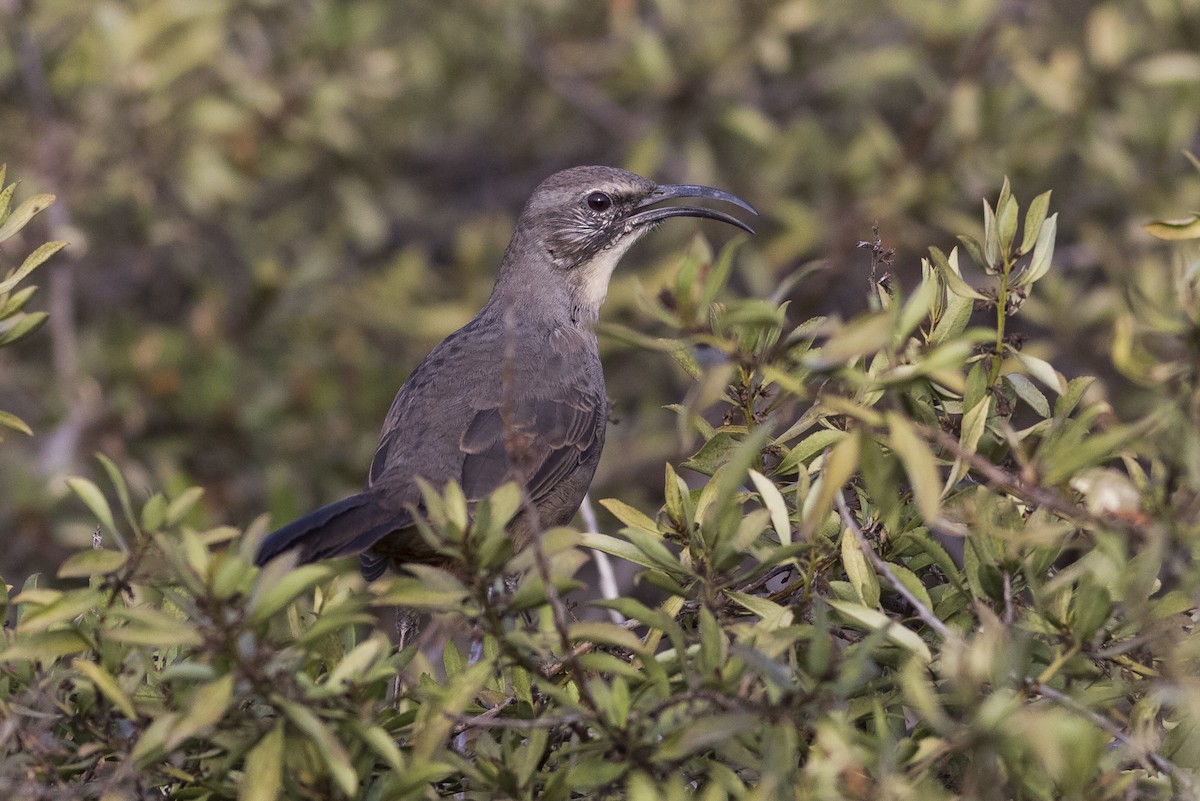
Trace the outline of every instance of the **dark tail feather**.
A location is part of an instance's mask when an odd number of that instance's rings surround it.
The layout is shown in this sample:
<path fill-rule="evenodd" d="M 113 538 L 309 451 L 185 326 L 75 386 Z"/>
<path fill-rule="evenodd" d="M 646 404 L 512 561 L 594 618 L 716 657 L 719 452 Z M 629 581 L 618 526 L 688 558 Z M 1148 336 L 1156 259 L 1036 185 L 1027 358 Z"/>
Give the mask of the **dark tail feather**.
<path fill-rule="evenodd" d="M 364 550 L 389 533 L 408 525 L 408 516 L 396 514 L 381 508 L 375 499 L 368 495 L 358 494 L 324 506 L 282 527 L 271 534 L 260 545 L 255 561 L 260 566 L 287 550 L 299 548 L 300 563 L 358 553 Z"/>
<path fill-rule="evenodd" d="M 389 556 L 377 554 L 367 551 L 359 553 L 360 571 L 366 581 L 373 581 L 383 575 L 386 571 L 391 561 Z"/>

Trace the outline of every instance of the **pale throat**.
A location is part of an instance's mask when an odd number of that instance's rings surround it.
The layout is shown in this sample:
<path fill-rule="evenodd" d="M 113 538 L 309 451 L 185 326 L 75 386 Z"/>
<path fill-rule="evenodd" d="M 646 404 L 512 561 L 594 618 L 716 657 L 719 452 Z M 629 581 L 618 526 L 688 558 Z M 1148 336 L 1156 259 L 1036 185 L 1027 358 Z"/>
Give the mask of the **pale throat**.
<path fill-rule="evenodd" d="M 587 261 L 578 265 L 572 269 L 571 282 L 572 305 L 576 311 L 573 315 L 580 322 L 596 323 L 600 309 L 606 297 L 611 277 L 618 263 L 628 250 L 646 231 L 636 230 L 622 237 L 610 246 L 598 252 Z"/>

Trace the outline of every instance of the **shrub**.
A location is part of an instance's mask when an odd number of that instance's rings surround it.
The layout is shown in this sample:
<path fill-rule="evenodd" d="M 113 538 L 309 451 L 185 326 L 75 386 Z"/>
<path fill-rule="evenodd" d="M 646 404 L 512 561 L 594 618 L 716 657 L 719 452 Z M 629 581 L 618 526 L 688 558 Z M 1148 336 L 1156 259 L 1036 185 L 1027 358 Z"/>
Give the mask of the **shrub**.
<path fill-rule="evenodd" d="M 1157 395 L 1139 418 L 1118 419 L 1092 378 L 1064 376 L 1010 334 L 1009 322 L 1051 266 L 1057 225 L 1045 193 L 1021 210 L 1006 184 L 995 204 L 985 204 L 985 239 L 929 252 L 920 283 L 905 292 L 890 273 L 890 252 L 873 242 L 872 311 L 853 319 L 790 320 L 787 307 L 765 298 L 731 299 L 724 290 L 736 256 L 696 245 L 650 310 L 675 335 L 656 339 L 625 330 L 623 337 L 669 354 L 695 375 L 694 389 L 677 411 L 680 433 L 699 445 L 687 461 L 667 468 L 663 505 L 652 515 L 614 499 L 603 504 L 624 526 L 615 535 L 551 529 L 524 553 L 512 554 L 502 527 L 522 504 L 520 488 L 505 486 L 469 516 L 457 487 L 426 491 L 424 536 L 446 557 L 446 567 L 419 566 L 364 589 L 348 562 L 254 568 L 250 557 L 265 528 L 195 530 L 187 520 L 200 490 L 154 495 L 137 508 L 116 466 L 101 459 L 116 506 L 87 478 L 70 482 L 100 523 L 95 548 L 69 558 L 57 577 L 88 584 L 55 590 L 32 576 L 11 599 L 15 621 L 0 652 L 0 790 L 13 797 L 331 798 L 845 798 L 1100 799 L 1163 798 L 1194 793 L 1200 751 L 1195 610 L 1200 583 L 1200 262 L 1180 259 L 1156 285 L 1130 296 L 1112 340 L 1115 367 Z M 638 565 L 638 596 L 597 602 L 620 619 L 590 619 L 572 604 L 588 547 Z M 426 612 L 464 645 L 395 648 L 374 624 L 380 607 Z M 978 282 L 963 275 L 968 257 L 984 274 Z"/>

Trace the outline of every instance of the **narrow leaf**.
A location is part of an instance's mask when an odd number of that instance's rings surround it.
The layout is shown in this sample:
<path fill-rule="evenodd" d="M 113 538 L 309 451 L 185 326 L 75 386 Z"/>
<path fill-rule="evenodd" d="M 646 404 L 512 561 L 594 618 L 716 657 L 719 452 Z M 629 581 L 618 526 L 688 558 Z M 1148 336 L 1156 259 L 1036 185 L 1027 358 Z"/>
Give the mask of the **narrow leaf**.
<path fill-rule="evenodd" d="M 253 623 L 262 622 L 286 606 L 302 594 L 330 577 L 333 571 L 326 565 L 310 564 L 292 569 L 272 584 L 265 579 L 269 569 L 264 571 L 264 578 L 249 602 L 249 620 Z"/>
<path fill-rule="evenodd" d="M 934 456 L 927 443 L 916 434 L 910 422 L 904 417 L 894 412 L 888 412 L 886 416 L 891 437 L 891 445 L 894 453 L 900 458 L 913 489 L 914 495 L 922 516 L 927 521 L 936 520 L 940 510 L 941 484 Z"/>
<path fill-rule="evenodd" d="M 116 528 L 110 506 L 100 489 L 90 480 L 80 477 L 71 477 L 66 480 L 69 487 L 85 504 L 100 523 L 110 532 L 115 532 Z"/>
<path fill-rule="evenodd" d="M 1053 256 L 1056 236 L 1057 213 L 1050 217 L 1042 224 L 1029 266 L 1018 278 L 1016 286 L 1029 286 L 1046 274 L 1050 268 Z"/>
<path fill-rule="evenodd" d="M 333 735 L 325 724 L 311 711 L 302 705 L 288 701 L 281 701 L 281 707 L 290 722 L 306 735 L 313 744 L 325 763 L 335 784 L 347 797 L 357 797 L 359 780 L 348 753 L 345 748 Z"/>
<path fill-rule="evenodd" d="M 33 432 L 27 424 L 15 415 L 0 410 L 0 426 L 19 431 L 28 435 L 32 436 Z"/>
<path fill-rule="evenodd" d="M 1052 192 L 1049 190 L 1037 196 L 1031 203 L 1026 213 L 1023 230 L 1023 239 L 1019 251 L 1019 255 L 1023 255 L 1029 252 L 1034 246 L 1038 238 L 1048 211 L 1050 199 Z"/>
<path fill-rule="evenodd" d="M 938 273 L 946 283 L 947 287 L 954 295 L 975 300 L 982 300 L 986 297 L 969 285 L 962 277 L 958 265 L 957 248 L 953 249 L 949 257 L 945 256 L 938 248 L 930 248 L 933 263 Z"/>
<path fill-rule="evenodd" d="M 63 562 L 56 573 L 59 578 L 79 578 L 112 573 L 124 565 L 127 559 L 127 554 L 117 551 L 98 549 L 93 549 L 75 553 Z"/>
<path fill-rule="evenodd" d="M 880 611 L 849 602 L 833 599 L 827 599 L 827 604 L 851 623 L 867 631 L 882 630 L 887 638 L 897 645 L 909 651 L 924 662 L 932 661 L 932 655 L 927 645 L 918 634 L 889 618 Z"/>
<path fill-rule="evenodd" d="M 283 763 L 284 739 L 283 722 L 276 724 L 268 734 L 253 747 L 247 755 L 242 778 L 238 786 L 238 801 L 275 801 L 279 798 L 283 781 Z"/>
<path fill-rule="evenodd" d="M 49 207 L 55 201 L 55 196 L 50 194 L 39 194 L 30 197 L 23 202 L 13 211 L 4 224 L 0 226 L 0 242 L 10 238 L 26 225 L 32 217 Z M 0 291 L 7 291 L 11 287 L 6 287 L 4 282 L 0 282 Z"/>
<path fill-rule="evenodd" d="M 1025 367 L 1031 375 L 1043 384 L 1053 390 L 1058 394 L 1062 394 L 1066 388 L 1064 380 L 1050 364 L 1044 360 L 1022 352 L 1016 352 L 1015 356 Z"/>
<path fill-rule="evenodd" d="M 787 507 L 784 498 L 774 483 L 757 471 L 751 470 L 749 474 L 765 506 L 770 513 L 772 524 L 779 538 L 781 544 L 790 544 L 792 540 L 791 535 L 791 526 Z"/>
<path fill-rule="evenodd" d="M 9 319 L 11 323 L 0 331 L 0 347 L 14 343 L 36 331 L 48 318 L 48 312 L 33 312 L 18 315 Z"/>
<path fill-rule="evenodd" d="M 1015 393 L 1043 418 L 1049 417 L 1051 413 L 1049 403 L 1045 395 L 1024 375 L 1017 373 L 1005 375 L 1005 380 L 1009 383 Z"/>
<path fill-rule="evenodd" d="M 982 400 L 974 406 L 963 415 L 961 427 L 960 444 L 964 451 L 970 454 L 976 453 L 979 442 L 986 429 L 986 423 L 991 406 L 991 396 L 984 396 Z M 968 470 L 968 466 L 962 457 L 956 457 L 955 461 L 949 474 L 942 492 L 942 498 L 946 497 L 966 474 Z"/>
<path fill-rule="evenodd" d="M 1190 240 L 1200 238 L 1200 212 L 1194 214 L 1188 219 L 1169 221 L 1155 221 L 1145 224 L 1145 229 L 1149 234 L 1159 239 L 1170 241 Z"/>
<path fill-rule="evenodd" d="M 75 658 L 72 666 L 81 673 L 115 706 L 131 721 L 136 721 L 138 716 L 130 698 L 119 686 L 113 676 L 99 664 L 82 658 Z"/>
<path fill-rule="evenodd" d="M 880 589 L 878 578 L 869 563 L 854 534 L 847 528 L 843 530 L 841 545 L 841 559 L 848 578 L 860 600 L 867 607 L 874 608 L 879 605 Z"/>

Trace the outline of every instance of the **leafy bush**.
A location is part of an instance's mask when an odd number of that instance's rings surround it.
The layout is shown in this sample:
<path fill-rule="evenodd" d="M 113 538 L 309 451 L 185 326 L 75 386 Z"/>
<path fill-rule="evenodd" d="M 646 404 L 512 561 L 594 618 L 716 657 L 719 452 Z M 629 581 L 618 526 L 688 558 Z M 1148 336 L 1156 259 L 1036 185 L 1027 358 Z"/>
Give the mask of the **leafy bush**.
<path fill-rule="evenodd" d="M 50 463 L 76 473 L 99 448 L 139 487 L 205 486 L 209 520 L 244 524 L 265 509 L 284 520 L 356 488 L 376 445 L 377 426 L 406 370 L 483 304 L 521 203 L 540 178 L 573 163 L 613 164 L 660 180 L 719 185 L 750 199 L 765 215 L 754 246 L 731 280 L 737 293 L 766 297 L 804 262 L 821 261 L 791 293 L 793 314 L 858 313 L 865 295 L 855 275 L 866 259 L 855 246 L 877 221 L 908 282 L 926 248 L 978 230 L 977 197 L 994 193 L 1005 173 L 1026 190 L 1054 186 L 1063 242 L 1058 264 L 1023 308 L 1017 332 L 1038 337 L 1036 353 L 1067 374 L 1105 374 L 1108 333 L 1127 286 L 1156 280 L 1142 221 L 1200 208 L 1200 180 L 1179 152 L 1200 140 L 1200 3 L 1154 0 L 1063 2 L 816 0 L 642 0 L 638 2 L 314 0 L 0 2 L 0 28 L 10 33 L 0 48 L 0 143 L 70 211 L 76 348 L 87 371 L 81 393 L 54 369 L 46 336 L 0 388 L 0 408 L 18 411 L 44 436 L 0 449 L 0 512 L 25 548 L 0 551 L 0 572 L 53 571 L 56 552 L 87 539 L 82 522 L 36 469 Z M 648 508 L 661 493 L 661 462 L 682 455 L 658 411 L 687 391 L 681 371 L 647 369 L 644 356 L 608 338 L 601 342 L 618 415 L 596 490 Z M 660 286 L 690 231 L 682 222 L 643 241 L 612 283 L 604 319 L 634 324 L 640 284 Z M 1130 415 L 1152 394 L 1121 391 L 1111 401 Z M 62 429 L 77 433 L 78 447 L 63 449 Z"/>
<path fill-rule="evenodd" d="M 161 793 L 176 798 L 813 798 L 1131 799 L 1194 795 L 1200 748 L 1195 611 L 1200 571 L 1200 261 L 1181 258 L 1126 303 L 1113 340 L 1114 365 L 1157 397 L 1141 416 L 1119 420 L 1092 378 L 1067 378 L 1009 334 L 1009 323 L 1051 267 L 1057 228 L 1045 193 L 1021 210 L 1007 185 L 994 205 L 985 204 L 984 240 L 930 253 L 917 286 L 902 291 L 883 243 L 874 242 L 873 310 L 854 319 L 816 318 L 796 324 L 776 299 L 733 299 L 725 289 L 736 255 L 696 245 L 649 310 L 673 336 L 614 332 L 672 356 L 696 378 L 686 402 L 675 407 L 681 433 L 698 444 L 691 459 L 667 468 L 663 505 L 651 515 L 615 499 L 603 503 L 624 525 L 617 534 L 548 530 L 534 546 L 514 556 L 502 526 L 522 505 L 520 489 L 507 485 L 477 509 L 472 522 L 457 487 L 426 491 L 424 536 L 445 556 L 445 567 L 418 566 L 364 589 L 348 562 L 255 569 L 250 558 L 267 524 L 197 531 L 188 521 L 200 491 L 153 495 L 137 509 L 116 466 L 102 459 L 118 512 L 92 481 L 70 482 L 100 523 L 95 547 L 68 559 L 57 575 L 88 585 L 54 590 L 34 576 L 9 601 L 16 615 L 0 652 L 0 793 L 21 798 L 129 797 Z M 573 594 L 589 546 L 640 566 L 638 596 L 597 602 L 617 619 L 584 615 Z M 373 622 L 392 605 L 429 614 L 441 638 L 396 649 Z M 985 273 L 981 283 L 963 277 L 967 257 Z"/>

